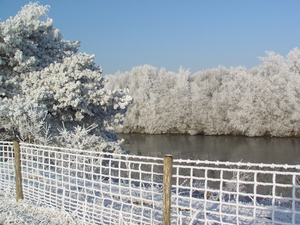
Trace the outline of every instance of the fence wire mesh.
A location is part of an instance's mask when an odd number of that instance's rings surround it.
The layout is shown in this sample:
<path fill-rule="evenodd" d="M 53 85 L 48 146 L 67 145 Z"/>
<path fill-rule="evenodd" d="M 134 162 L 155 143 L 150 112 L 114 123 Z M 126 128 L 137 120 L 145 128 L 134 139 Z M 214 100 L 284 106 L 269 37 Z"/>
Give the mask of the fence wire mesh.
<path fill-rule="evenodd" d="M 299 166 L 275 165 L 244 163 L 218 162 L 204 161 L 181 160 L 174 160 L 173 183 L 173 219 L 178 224 L 284 224 L 300 224 L 300 180 Z"/>
<path fill-rule="evenodd" d="M 2 141 L 1 143 L 0 141 L 0 190 L 6 191 L 4 192 L 7 193 L 15 193 L 15 179 L 14 160 L 14 156 L 13 143 L 11 142 L 6 142 Z"/>
<path fill-rule="evenodd" d="M 88 151 L 74 150 L 27 145 L 23 144 L 21 147 L 21 153 L 23 184 L 24 197 L 37 204 L 49 205 L 72 213 L 86 221 L 91 223 L 104 224 L 158 224 L 162 219 L 161 213 L 162 185 L 162 159 L 154 158 L 147 160 L 141 160 L 141 157 Z"/>
<path fill-rule="evenodd" d="M 159 158 L 117 154 L 69 149 L 34 145 L 21 143 L 21 158 L 24 198 L 35 204 L 49 206 L 64 210 L 70 213 L 74 216 L 92 224 L 162 224 L 163 176 L 163 159 Z M 173 168 L 171 211 L 171 224 L 300 224 L 300 166 L 258 164 L 173 159 Z M 0 190 L 10 188 L 14 182 L 13 161 L 13 148 L 12 143 L 0 142 L 1 151 L 0 158 Z"/>

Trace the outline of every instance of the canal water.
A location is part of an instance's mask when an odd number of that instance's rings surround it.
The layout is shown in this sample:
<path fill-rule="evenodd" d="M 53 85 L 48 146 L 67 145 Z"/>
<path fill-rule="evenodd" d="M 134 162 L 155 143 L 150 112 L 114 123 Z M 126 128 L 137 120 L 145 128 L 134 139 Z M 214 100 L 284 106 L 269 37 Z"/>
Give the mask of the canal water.
<path fill-rule="evenodd" d="M 162 157 L 167 154 L 172 154 L 174 158 L 179 159 L 208 160 L 231 161 L 236 162 L 240 161 L 244 162 L 261 163 L 292 164 L 300 164 L 300 138 L 284 138 L 262 137 L 223 136 L 205 136 L 175 135 L 161 135 L 139 134 L 118 134 L 118 137 L 124 139 L 123 147 L 131 153 L 129 154 L 148 156 Z"/>

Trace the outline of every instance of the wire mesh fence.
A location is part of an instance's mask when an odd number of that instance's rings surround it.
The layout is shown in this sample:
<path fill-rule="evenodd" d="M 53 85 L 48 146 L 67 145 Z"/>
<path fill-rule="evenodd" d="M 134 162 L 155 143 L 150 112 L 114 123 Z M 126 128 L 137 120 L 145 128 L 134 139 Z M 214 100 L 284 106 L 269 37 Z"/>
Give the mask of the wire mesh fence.
<path fill-rule="evenodd" d="M 90 224 L 162 224 L 163 216 L 163 158 L 116 154 L 42 146 L 21 143 L 21 152 L 22 175 L 24 198 L 38 205 L 52 206 L 66 211 Z M 285 165 L 203 161 L 174 159 L 172 173 L 171 224 L 300 224 L 300 166 Z M 0 190 L 11 188 L 14 181 L 13 156 L 13 150 L 12 143 L 0 142 L 1 151 L 0 156 Z"/>
<path fill-rule="evenodd" d="M 215 224 L 300 224 L 300 180 L 299 166 L 257 164 L 249 163 L 215 162 L 206 161 L 174 160 L 173 182 L 174 192 L 172 205 L 174 210 L 172 215 L 177 224 Z"/>
<path fill-rule="evenodd" d="M 11 142 L 2 142 L 4 141 L 0 142 L 0 190 L 5 190 L 6 193 L 15 193 L 15 175 L 14 164 L 13 143 Z"/>
<path fill-rule="evenodd" d="M 161 159 L 142 160 L 137 157 L 126 155 L 110 154 L 98 152 L 65 149 L 26 145 L 21 145 L 21 153 L 23 184 L 24 195 L 28 199 L 37 204 L 48 205 L 70 212 L 90 223 L 105 224 L 120 224 L 124 223 L 137 224 L 157 224 L 162 220 L 161 215 L 161 207 L 162 191 L 161 193 L 162 168 Z"/>

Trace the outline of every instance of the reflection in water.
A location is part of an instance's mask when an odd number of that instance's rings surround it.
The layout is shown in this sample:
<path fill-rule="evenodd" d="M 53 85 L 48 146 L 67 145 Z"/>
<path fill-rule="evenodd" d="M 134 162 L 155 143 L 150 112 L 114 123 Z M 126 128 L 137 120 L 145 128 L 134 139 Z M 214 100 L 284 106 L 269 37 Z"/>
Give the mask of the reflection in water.
<path fill-rule="evenodd" d="M 138 134 L 118 134 L 118 137 L 124 139 L 123 147 L 127 150 L 130 150 L 130 154 L 148 156 L 162 157 L 167 154 L 172 154 L 174 158 L 208 160 L 231 161 L 238 161 L 258 163 L 294 164 L 300 164 L 300 138 L 282 138 L 260 137 L 256 138 L 233 136 L 201 136 L 179 135 L 160 135 Z"/>

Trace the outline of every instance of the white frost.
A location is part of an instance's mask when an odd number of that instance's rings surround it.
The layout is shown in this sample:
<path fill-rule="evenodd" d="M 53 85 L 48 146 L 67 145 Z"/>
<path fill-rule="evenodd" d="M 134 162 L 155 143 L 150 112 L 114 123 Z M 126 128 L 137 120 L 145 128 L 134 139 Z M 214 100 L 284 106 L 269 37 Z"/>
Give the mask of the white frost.
<path fill-rule="evenodd" d="M 105 87 L 109 89 L 118 88 L 128 88 L 133 101 L 127 112 L 123 128 L 118 132 L 138 132 L 155 134 L 166 133 L 180 133 L 216 135 L 236 135 L 257 136 L 268 135 L 281 137 L 286 136 L 300 135 L 300 50 L 295 48 L 288 54 L 286 58 L 272 52 L 267 52 L 267 57 L 260 57 L 262 64 L 252 69 L 247 69 L 241 66 L 228 68 L 220 67 L 197 72 L 193 74 L 188 70 L 180 68 L 178 72 L 172 72 L 146 65 L 133 68 L 131 71 L 108 76 L 108 82 Z"/>

